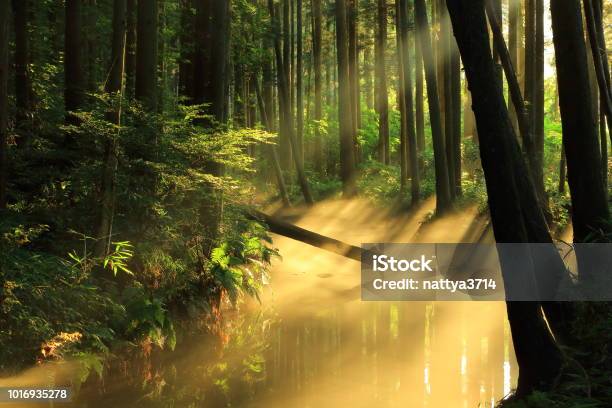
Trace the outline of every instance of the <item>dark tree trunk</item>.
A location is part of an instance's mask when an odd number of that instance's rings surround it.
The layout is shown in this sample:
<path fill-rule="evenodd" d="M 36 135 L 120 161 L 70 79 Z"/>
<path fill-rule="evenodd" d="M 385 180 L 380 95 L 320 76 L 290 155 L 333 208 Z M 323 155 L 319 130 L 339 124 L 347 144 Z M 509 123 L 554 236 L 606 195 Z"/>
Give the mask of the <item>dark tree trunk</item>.
<path fill-rule="evenodd" d="M 521 0 L 509 0 L 508 5 L 508 47 L 512 64 L 515 69 L 518 69 L 518 57 L 519 43 L 522 39 L 519 36 L 519 24 L 522 25 L 522 21 L 520 21 L 520 16 Z M 510 100 L 510 113 L 511 119 L 515 125 L 515 129 L 518 133 L 518 125 L 516 115 L 517 110 L 522 110 L 524 107 L 515 107 L 514 103 Z"/>
<path fill-rule="evenodd" d="M 337 46 L 339 101 L 338 115 L 340 146 L 340 156 L 341 178 L 343 185 L 343 192 L 345 196 L 351 196 L 356 193 L 355 178 L 355 156 L 351 98 L 350 89 L 351 85 L 349 73 L 348 32 L 347 27 L 346 0 L 336 0 L 336 32 Z"/>
<path fill-rule="evenodd" d="M 297 150 L 297 143 L 295 142 L 292 127 L 287 125 L 292 122 L 288 119 L 291 115 L 289 91 L 289 87 L 285 70 L 287 66 L 283 61 L 280 39 L 280 24 L 277 17 L 278 13 L 275 10 L 273 0 L 268 0 L 268 7 L 271 18 L 273 31 L 274 48 L 277 70 L 278 100 L 279 100 L 279 112 L 281 128 L 285 133 L 289 141 L 295 164 L 299 184 L 306 204 L 310 205 L 314 202 L 311 194 L 309 185 L 304 171 L 303 164 Z"/>
<path fill-rule="evenodd" d="M 186 99 L 184 102 L 188 105 L 193 103 L 194 77 L 195 73 L 194 71 L 195 47 L 193 34 L 195 29 L 195 24 L 193 12 L 193 0 L 181 0 L 180 5 L 180 24 L 181 24 L 179 37 L 180 45 L 179 78 L 179 94 Z"/>
<path fill-rule="evenodd" d="M 411 202 L 414 206 L 419 200 L 420 192 L 419 173 L 417 145 L 415 129 L 414 108 L 413 104 L 411 72 L 409 49 L 410 49 L 409 26 L 408 0 L 399 0 L 399 12 L 398 27 L 400 35 L 400 49 L 399 56 L 402 73 L 401 78 L 402 95 L 404 99 L 405 126 L 406 132 L 405 136 L 407 157 L 406 158 L 409 168 L 409 174 L 411 178 Z"/>
<path fill-rule="evenodd" d="M 68 123 L 76 123 L 76 118 L 69 112 L 77 110 L 82 107 L 84 95 L 83 66 L 81 49 L 82 47 L 81 14 L 81 0 L 65 0 L 65 7 L 66 16 L 65 31 L 64 67 L 65 75 L 65 109 L 67 113 L 67 119 Z"/>
<path fill-rule="evenodd" d="M 303 135 L 304 129 L 304 112 L 303 89 L 303 42 L 302 38 L 303 32 L 303 21 L 302 17 L 303 7 L 302 0 L 296 0 L 296 71 L 295 75 L 296 81 L 296 139 L 301 160 L 304 161 L 304 139 Z"/>
<path fill-rule="evenodd" d="M 453 100 L 452 92 L 451 51 L 451 34 L 450 23 L 447 8 L 443 0 L 437 5 L 438 9 L 440 21 L 440 36 L 438 52 L 439 52 L 440 75 L 441 81 L 439 82 L 441 90 L 441 103 L 443 116 L 443 124 L 445 143 L 445 148 L 448 171 L 450 196 L 453 201 L 456 195 L 455 182 L 455 158 L 453 116 L 454 111 L 452 106 Z"/>
<path fill-rule="evenodd" d="M 291 58 L 290 18 L 290 0 L 282 0 L 282 59 L 280 68 L 277 64 L 277 68 L 284 76 L 284 81 L 290 88 L 291 78 L 290 64 Z M 291 155 L 292 151 L 289 139 L 289 132 L 293 132 L 293 116 L 291 106 L 287 106 L 288 115 L 283 115 L 283 125 L 279 134 L 279 149 L 281 166 L 285 172 L 291 170 Z M 290 94 L 291 90 L 287 88 L 288 96 L 288 104 L 291 100 Z M 284 100 L 279 97 L 279 101 Z M 284 108 L 278 109 L 284 111 Z"/>
<path fill-rule="evenodd" d="M 401 32 L 402 19 L 401 14 L 401 0 L 396 0 L 395 5 L 396 35 L 396 47 L 398 74 L 397 91 L 397 103 L 400 114 L 399 155 L 400 177 L 400 196 L 404 196 L 408 176 L 407 173 L 408 169 L 407 162 L 407 136 L 406 99 L 404 93 L 404 63 L 403 40 Z"/>
<path fill-rule="evenodd" d="M 87 0 L 86 4 L 85 21 L 85 44 L 86 56 L 85 60 L 86 64 L 86 85 L 87 91 L 92 92 L 96 91 L 98 79 L 98 46 L 99 40 L 97 35 L 98 31 L 96 25 L 98 17 L 96 0 Z"/>
<path fill-rule="evenodd" d="M 155 112 L 157 108 L 157 101 L 158 97 L 157 86 L 158 48 L 158 0 L 138 0 L 137 31 L 136 79 L 135 86 L 135 97 L 151 112 Z"/>
<path fill-rule="evenodd" d="M 0 2 L 0 209 L 5 209 L 7 202 L 7 183 L 8 177 L 7 173 L 8 167 L 7 145 L 8 127 L 8 79 L 9 73 L 8 52 L 9 38 L 10 4 L 8 0 L 4 0 Z"/>
<path fill-rule="evenodd" d="M 564 2 L 551 2 L 551 11 L 560 107 L 563 131 L 563 142 L 565 149 L 567 164 L 567 175 L 572 201 L 572 222 L 574 229 L 574 242 L 583 242 L 592 233 L 600 234 L 609 230 L 609 213 L 599 157 L 599 144 L 596 126 L 592 120 L 593 115 L 591 101 L 592 96 L 589 88 L 585 46 L 580 5 L 578 0 L 568 0 Z"/>
<path fill-rule="evenodd" d="M 432 51 L 430 33 L 425 4 L 424 0 L 415 0 L 416 28 L 422 33 L 419 37 L 424 62 L 428 101 L 434 151 L 436 194 L 436 212 L 440 214 L 447 210 L 450 206 L 450 193 L 448 171 L 445 150 L 444 136 L 442 132 L 441 121 L 440 107 L 438 99 L 438 94 L 435 64 Z"/>
<path fill-rule="evenodd" d="M 107 119 L 115 125 L 120 126 L 121 122 L 121 100 L 125 59 L 126 19 L 126 0 L 113 0 L 113 22 L 111 56 L 108 79 L 104 91 L 110 95 L 113 106 L 107 113 Z M 110 249 L 115 203 L 115 177 L 117 166 L 117 139 L 115 134 L 105 142 L 105 150 L 104 154 L 100 201 L 101 205 L 96 234 L 97 240 L 94 250 L 95 256 L 104 257 Z"/>
<path fill-rule="evenodd" d="M 610 74 L 606 49 L 605 36 L 603 31 L 602 10 L 602 4 L 600 0 L 595 0 L 595 6 L 592 0 L 584 0 L 584 4 L 591 51 L 595 67 L 595 71 L 599 88 L 600 100 L 600 108 L 607 118 L 608 131 L 612 142 L 612 91 L 610 85 Z M 603 128 L 602 155 L 602 164 L 605 163 L 606 176 L 607 174 L 607 145 L 605 135 L 605 128 Z M 604 156 L 606 160 L 603 160 Z"/>
<path fill-rule="evenodd" d="M 360 149 L 357 138 L 358 130 L 361 125 L 360 92 L 359 77 L 358 50 L 358 24 L 357 20 L 358 8 L 358 0 L 347 0 L 347 22 L 348 44 L 348 66 L 349 76 L 352 119 L 352 132 L 354 141 L 355 161 L 357 164 L 361 158 Z"/>
<path fill-rule="evenodd" d="M 27 144 L 31 135 L 31 130 L 32 126 L 31 119 L 32 102 L 31 99 L 32 91 L 28 65 L 30 58 L 30 42 L 28 30 L 29 6 L 29 0 L 12 0 L 14 16 L 15 46 L 14 56 L 15 74 L 15 89 L 16 127 L 19 137 L 16 142 L 21 146 Z"/>
<path fill-rule="evenodd" d="M 136 76 L 136 51 L 137 43 L 136 39 L 137 29 L 137 0 L 127 0 L 127 18 L 126 49 L 125 74 L 126 78 L 125 91 L 127 97 L 130 98 L 134 97 Z"/>
<path fill-rule="evenodd" d="M 314 120 L 319 122 L 322 118 L 322 83 L 321 62 L 322 40 L 322 19 L 321 0 L 312 0 L 313 26 L 313 37 L 312 41 L 313 51 L 314 73 Z M 322 137 L 318 123 L 315 126 L 314 157 L 314 164 L 315 170 L 319 173 L 323 173 L 323 156 Z"/>
<path fill-rule="evenodd" d="M 544 65 L 544 0 L 535 0 L 535 46 L 534 93 L 533 97 L 534 105 L 533 107 L 534 111 L 533 117 L 534 123 L 534 143 L 532 176 L 540 204 L 548 220 L 552 219 L 551 218 L 548 202 L 548 197 L 545 190 L 543 169 L 544 161 Z"/>
<path fill-rule="evenodd" d="M 415 118 L 416 126 L 417 144 L 419 159 L 419 167 L 423 168 L 423 160 L 422 156 L 425 145 L 425 132 L 423 86 L 423 60 L 421 50 L 419 36 L 419 31 L 415 30 L 414 48 L 415 50 Z"/>
<path fill-rule="evenodd" d="M 493 227 L 497 243 L 538 242 L 526 222 L 529 209 L 525 207 L 521 195 L 531 196 L 531 202 L 536 200 L 534 192 L 525 186 L 530 184 L 505 104 L 501 87 L 490 51 L 483 1 L 463 2 L 456 0 L 448 0 L 447 3 L 469 86 L 472 93 L 474 110 L 478 129 L 481 160 L 484 172 Z M 545 389 L 551 386 L 560 371 L 562 359 L 561 354 L 544 321 L 539 304 L 534 302 L 508 302 L 507 306 L 512 335 L 519 368 L 517 395 L 523 396 L 535 389 Z M 535 279 L 532 271 L 526 271 L 525 279 Z M 540 227 L 545 228 L 544 220 L 539 218 Z"/>
<path fill-rule="evenodd" d="M 451 188 L 456 196 L 462 195 L 461 177 L 462 175 L 461 149 L 461 109 L 462 105 L 461 98 L 461 65 L 459 52 L 454 37 L 451 37 L 450 52 L 450 90 L 451 96 L 450 100 L 452 112 L 452 121 L 450 126 L 453 139 L 452 146 L 452 150 L 454 170 L 453 173 L 454 177 L 451 181 Z"/>
<path fill-rule="evenodd" d="M 387 33 L 387 0 L 377 0 L 377 5 L 378 29 L 376 38 L 375 49 L 376 93 L 376 107 L 379 118 L 379 140 L 378 144 L 379 150 L 379 160 L 385 164 L 389 164 L 390 154 L 389 138 L 388 97 L 385 56 L 386 43 Z"/>

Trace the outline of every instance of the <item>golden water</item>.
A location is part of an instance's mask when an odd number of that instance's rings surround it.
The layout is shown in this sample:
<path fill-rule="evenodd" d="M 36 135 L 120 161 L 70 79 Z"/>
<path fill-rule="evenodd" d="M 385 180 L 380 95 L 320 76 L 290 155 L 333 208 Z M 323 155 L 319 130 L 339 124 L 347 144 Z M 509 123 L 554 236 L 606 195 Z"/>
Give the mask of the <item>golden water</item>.
<path fill-rule="evenodd" d="M 284 237 L 274 236 L 274 245 L 280 249 L 283 259 L 274 262 L 271 284 L 263 290 L 261 305 L 243 305 L 240 311 L 228 312 L 221 340 L 202 335 L 184 335 L 175 352 L 163 352 L 150 359 L 134 358 L 138 363 L 128 362 L 123 369 L 116 369 L 102 381 L 87 383 L 72 406 L 87 407 L 316 407 L 439 407 L 443 408 L 490 407 L 510 392 L 516 381 L 516 368 L 503 302 L 364 302 L 360 300 L 359 263 Z M 320 204 L 309 210 L 293 210 L 283 214 L 301 226 L 355 245 L 364 242 L 453 242 L 473 240 L 481 222 L 474 208 L 433 222 L 422 223 L 432 209 L 433 201 L 425 202 L 420 209 L 400 217 L 380 211 L 364 201 L 352 200 Z M 42 369 L 36 369 L 12 379 L 13 383 L 40 380 Z"/>

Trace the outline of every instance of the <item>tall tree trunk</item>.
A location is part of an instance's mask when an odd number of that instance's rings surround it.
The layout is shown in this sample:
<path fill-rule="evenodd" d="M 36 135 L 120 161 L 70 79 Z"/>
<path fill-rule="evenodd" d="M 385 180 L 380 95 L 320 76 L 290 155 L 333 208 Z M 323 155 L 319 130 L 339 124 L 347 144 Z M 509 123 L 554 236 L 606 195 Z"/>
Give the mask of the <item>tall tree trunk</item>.
<path fill-rule="evenodd" d="M 96 25 L 98 17 L 97 6 L 97 0 L 87 0 L 86 4 L 85 21 L 85 33 L 86 67 L 86 84 L 87 91 L 92 92 L 96 91 L 98 79 L 97 75 L 98 63 L 98 46 L 99 40 L 97 35 L 98 31 Z"/>
<path fill-rule="evenodd" d="M 65 21 L 65 45 L 64 54 L 65 90 L 65 109 L 67 113 L 67 119 L 68 123 L 76 123 L 76 118 L 69 113 L 78 109 L 83 105 L 84 92 L 83 67 L 81 49 L 82 51 L 81 10 L 81 0 L 65 0 L 65 7 L 66 16 Z"/>
<path fill-rule="evenodd" d="M 599 88 L 600 100 L 600 108 L 607 118 L 608 131 L 612 142 L 612 90 L 610 84 L 610 72 L 608 63 L 602 17 L 602 4 L 599 0 L 595 0 L 596 6 L 593 4 L 593 0 L 584 0 L 586 19 L 589 36 L 589 40 L 591 48 L 591 52 L 595 67 L 595 71 Z M 607 154 L 607 150 L 602 149 L 602 156 Z M 604 131 L 604 139 L 605 141 L 605 129 Z"/>
<path fill-rule="evenodd" d="M 287 79 L 287 75 L 285 71 L 286 65 L 283 60 L 283 54 L 281 49 L 280 36 L 280 23 L 277 17 L 279 13 L 275 11 L 273 0 L 268 0 L 268 7 L 271 18 L 273 30 L 274 50 L 277 69 L 277 78 L 280 120 L 281 126 L 287 136 L 293 156 L 299 183 L 306 204 L 310 206 L 314 202 L 311 194 L 309 185 L 303 168 L 303 164 L 297 150 L 297 144 L 294 139 L 292 128 L 288 125 L 290 122 L 289 118 L 291 115 L 289 91 L 289 85 Z"/>
<path fill-rule="evenodd" d="M 291 79 L 290 69 L 291 53 L 290 20 L 290 0 L 282 0 L 282 65 L 278 70 L 285 76 L 284 80 L 288 87 L 290 87 Z M 290 105 L 288 108 L 289 115 L 283 115 L 284 130 L 279 133 L 279 149 L 281 166 L 285 172 L 291 170 L 291 147 L 288 132 L 293 132 L 293 121 L 291 107 Z M 288 88 L 288 104 L 291 100 L 290 94 L 291 90 Z M 284 111 L 284 107 L 279 109 Z"/>
<path fill-rule="evenodd" d="M 137 31 L 136 77 L 135 88 L 135 97 L 151 112 L 155 112 L 157 108 L 157 74 L 158 60 L 157 56 L 158 50 L 158 0 L 138 0 Z"/>
<path fill-rule="evenodd" d="M 423 158 L 422 156 L 425 145 L 425 131 L 424 110 L 423 87 L 423 61 L 419 36 L 420 35 L 419 30 L 415 30 L 414 44 L 415 64 L 415 117 L 416 127 L 417 147 L 419 158 L 419 167 L 423 169 Z"/>
<path fill-rule="evenodd" d="M 512 64 L 515 69 L 519 68 L 518 59 L 519 43 L 520 39 L 519 34 L 519 25 L 522 25 L 522 21 L 520 21 L 521 0 L 508 0 L 508 47 Z M 511 119 L 517 132 L 518 132 L 518 124 L 516 116 L 517 109 L 512 101 L 510 101 L 509 108 Z M 519 107 L 521 111 L 524 107 Z"/>
<path fill-rule="evenodd" d="M 7 152 L 8 120 L 8 78 L 9 74 L 8 51 L 9 40 L 10 2 L 6 0 L 0 1 L 0 209 L 5 209 L 7 204 L 8 158 Z"/>
<path fill-rule="evenodd" d="M 137 29 L 137 0 L 127 0 L 127 15 L 126 52 L 125 73 L 126 77 L 125 92 L 127 97 L 130 98 L 134 97 L 136 77 L 136 51 L 137 43 L 136 39 Z"/>
<path fill-rule="evenodd" d="M 389 130 L 389 121 L 388 114 L 389 110 L 385 57 L 387 30 L 387 0 L 377 0 L 377 7 L 378 29 L 376 38 L 375 49 L 376 93 L 376 106 L 379 119 L 379 139 L 378 143 L 379 151 L 379 161 L 385 164 L 389 164 L 390 159 Z"/>
<path fill-rule="evenodd" d="M 400 183 L 400 196 L 404 195 L 408 176 L 407 153 L 407 119 L 405 91 L 404 52 L 403 53 L 404 40 L 401 27 L 403 23 L 402 22 L 401 0 L 396 0 L 395 5 L 396 35 L 396 47 L 398 74 L 398 80 L 397 103 L 400 114 L 400 131 L 399 138 L 400 142 L 399 149 Z"/>
<path fill-rule="evenodd" d="M 314 119 L 316 122 L 315 126 L 314 155 L 314 168 L 320 175 L 323 171 L 323 156 L 322 137 L 319 124 L 322 118 L 322 81 L 321 62 L 322 40 L 322 19 L 321 0 L 312 0 L 313 26 L 313 36 L 312 43 L 313 51 L 314 73 Z"/>
<path fill-rule="evenodd" d="M 348 44 L 348 58 L 349 84 L 351 102 L 352 122 L 352 132 L 354 141 L 355 161 L 357 164 L 361 159 L 360 148 L 357 137 L 361 123 L 360 94 L 358 52 L 358 23 L 357 19 L 358 11 L 358 0 L 347 0 L 347 22 Z"/>
<path fill-rule="evenodd" d="M 107 119 L 113 124 L 117 126 L 116 132 L 119 132 L 121 121 L 121 106 L 123 90 L 123 79 L 125 63 L 126 23 L 126 0 L 114 0 L 113 7 L 111 60 L 109 66 L 109 74 L 104 91 L 109 94 L 113 106 L 107 113 Z M 99 257 L 105 256 L 110 250 L 115 204 L 115 193 L 116 189 L 115 180 L 117 165 L 117 135 L 114 131 L 112 136 L 105 141 L 105 147 L 101 188 L 101 205 L 96 234 L 97 239 L 94 250 L 95 255 Z"/>
<path fill-rule="evenodd" d="M 527 224 L 530 209 L 525 206 L 523 196 L 531 196 L 531 202 L 536 200 L 527 173 L 507 111 L 497 71 L 492 60 L 482 0 L 467 3 L 456 0 L 448 0 L 447 3 L 472 96 L 480 143 L 480 153 L 484 172 L 493 227 L 497 243 L 538 242 Z M 513 341 L 519 367 L 517 395 L 522 397 L 535 389 L 550 387 L 560 370 L 562 359 L 561 354 L 544 321 L 539 304 L 535 302 L 508 302 L 507 306 Z M 534 269 L 526 272 L 525 279 L 534 279 Z M 540 216 L 540 230 L 547 227 Z M 503 271 L 504 256 L 500 253 Z"/>
<path fill-rule="evenodd" d="M 346 0 L 335 0 L 336 18 L 336 29 L 337 49 L 339 96 L 338 113 L 340 148 L 340 156 L 341 178 L 343 185 L 343 192 L 345 196 L 351 196 L 356 193 L 355 178 L 355 159 L 353 125 L 352 119 L 353 115 L 352 110 L 350 89 L 351 85 L 349 73 L 348 32 L 347 27 Z"/>
<path fill-rule="evenodd" d="M 572 201 L 572 222 L 574 229 L 574 242 L 582 242 L 592 233 L 607 232 L 609 228 L 609 213 L 599 157 L 599 144 L 596 127 L 592 120 L 591 94 L 589 89 L 584 38 L 580 5 L 578 0 L 568 0 L 562 3 L 558 2 L 551 2 L 551 11 L 560 107 L 563 131 L 563 144 L 565 148 L 567 164 L 567 175 Z"/>
<path fill-rule="evenodd" d="M 453 173 L 454 177 L 451 181 L 451 190 L 454 190 L 455 197 L 462 195 L 462 187 L 461 183 L 462 171 L 461 142 L 461 107 L 462 109 L 461 93 L 462 89 L 461 84 L 461 65 L 459 51 L 453 35 L 450 40 L 450 92 L 451 96 L 450 101 L 452 111 L 452 121 L 449 126 L 453 137 L 452 150 L 454 170 Z"/>
<path fill-rule="evenodd" d="M 12 4 L 14 15 L 15 47 L 14 55 L 15 69 L 15 87 L 16 129 L 19 136 L 17 143 L 21 146 L 27 144 L 31 135 L 32 126 L 31 121 L 31 99 L 32 91 L 29 73 L 30 47 L 30 42 L 28 28 L 29 6 L 29 0 L 13 0 Z"/>
<path fill-rule="evenodd" d="M 402 81 L 402 92 L 404 99 L 404 106 L 406 133 L 405 139 L 407 146 L 407 160 L 409 167 L 409 172 L 411 179 L 411 204 L 416 204 L 419 200 L 420 191 L 418 158 L 415 128 L 414 108 L 413 103 L 410 58 L 409 20 L 408 5 L 408 0 L 399 0 L 399 15 L 400 51 L 399 56 L 401 63 L 401 67 L 403 74 L 401 77 Z"/>
<path fill-rule="evenodd" d="M 548 221 L 552 220 L 548 203 L 548 197 L 545 190 L 543 169 L 544 161 L 544 102 L 545 104 L 544 94 L 544 0 L 535 0 L 535 57 L 534 62 L 535 66 L 534 79 L 534 113 L 533 117 L 534 123 L 534 139 L 533 164 L 532 175 L 537 195 Z"/>
<path fill-rule="evenodd" d="M 438 10 L 440 21 L 439 58 L 441 83 L 439 82 L 441 90 L 441 104 L 443 116 L 443 124 L 445 143 L 445 148 L 448 171 L 450 196 L 453 201 L 456 195 L 455 182 L 455 160 L 453 116 L 454 111 L 453 107 L 451 58 L 451 34 L 450 23 L 447 8 L 442 0 L 438 6 Z"/>
<path fill-rule="evenodd" d="M 436 212 L 440 214 L 447 210 L 450 206 L 450 193 L 448 173 L 445 148 L 444 136 L 442 132 L 441 121 L 440 107 L 438 99 L 438 91 L 434 58 L 432 52 L 430 33 L 425 4 L 424 0 L 415 0 L 416 26 L 420 33 L 420 44 L 423 56 L 431 127 L 432 133 L 434 152 L 436 193 Z"/>
<path fill-rule="evenodd" d="M 193 5 L 193 0 L 181 0 L 180 5 L 180 30 L 179 34 L 180 50 L 179 73 L 179 85 L 178 90 L 180 95 L 185 98 L 184 102 L 188 105 L 193 103 L 193 91 L 194 71 L 195 45 L 193 39 L 193 35 L 195 28 L 194 24 Z M 129 54 L 129 43 L 128 45 L 128 56 Z"/>
<path fill-rule="evenodd" d="M 296 0 L 296 72 L 295 76 L 296 80 L 296 137 L 302 162 L 304 159 L 304 139 L 303 135 L 304 129 L 304 112 L 303 89 L 303 42 L 302 38 L 303 32 L 303 21 L 302 17 L 303 7 L 302 0 Z"/>
<path fill-rule="evenodd" d="M 271 159 L 280 195 L 284 205 L 287 207 L 291 205 L 284 180 L 278 157 L 278 154 L 275 145 L 270 144 L 266 145 Z M 254 83 L 257 100 L 258 105 L 263 122 L 266 128 L 269 132 L 273 131 L 270 118 L 267 113 L 267 108 L 266 110 L 264 99 L 260 90 L 259 85 L 256 79 L 254 79 Z"/>

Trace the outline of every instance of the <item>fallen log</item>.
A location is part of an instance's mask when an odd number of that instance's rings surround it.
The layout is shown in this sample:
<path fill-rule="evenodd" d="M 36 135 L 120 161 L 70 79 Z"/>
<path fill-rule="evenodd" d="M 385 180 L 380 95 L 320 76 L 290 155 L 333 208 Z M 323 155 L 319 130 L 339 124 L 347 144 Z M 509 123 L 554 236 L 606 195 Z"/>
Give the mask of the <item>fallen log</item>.
<path fill-rule="evenodd" d="M 251 219 L 263 222 L 269 226 L 271 232 L 326 250 L 357 261 L 361 261 L 361 248 L 305 229 L 280 219 L 256 210 L 252 210 L 246 215 Z"/>

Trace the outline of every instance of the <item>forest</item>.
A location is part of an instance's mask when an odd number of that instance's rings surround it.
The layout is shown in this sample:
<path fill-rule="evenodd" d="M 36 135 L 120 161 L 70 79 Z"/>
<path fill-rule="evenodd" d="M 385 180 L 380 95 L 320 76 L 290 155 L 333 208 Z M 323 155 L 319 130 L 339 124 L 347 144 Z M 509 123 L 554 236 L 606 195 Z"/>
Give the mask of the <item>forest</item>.
<path fill-rule="evenodd" d="M 70 385 L 75 407 L 376 406 L 612 407 L 612 305 L 608 302 L 511 301 L 503 302 L 362 302 L 359 296 L 359 246 L 365 242 L 611 243 L 612 47 L 612 2 L 597 0 L 0 0 L 0 387 Z M 610 268 L 578 254 L 578 283 L 594 268 Z M 556 283 L 568 273 L 556 253 L 550 260 L 557 268 Z M 526 274 L 537 283 L 539 264 L 534 260 Z"/>

